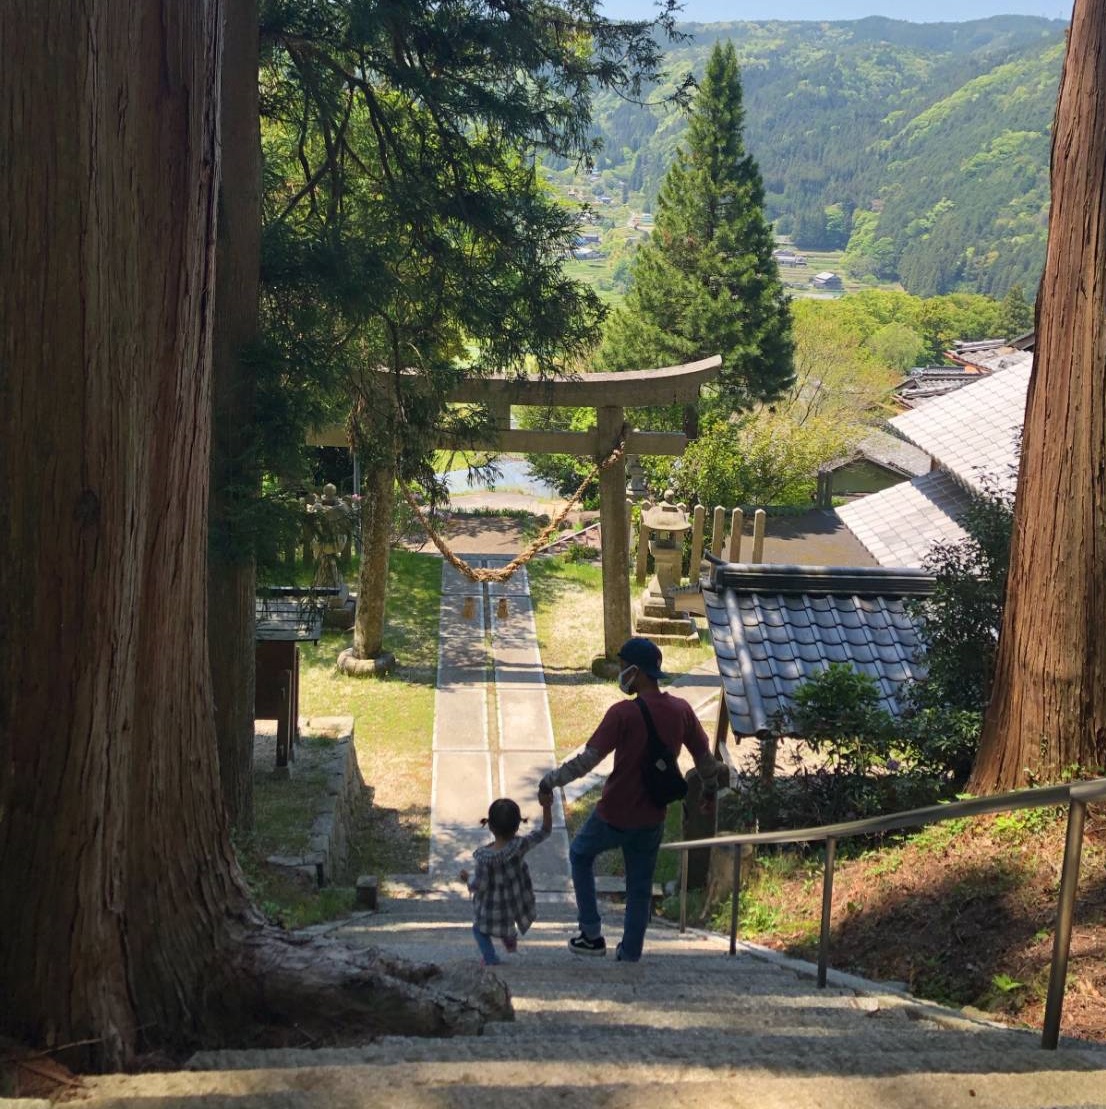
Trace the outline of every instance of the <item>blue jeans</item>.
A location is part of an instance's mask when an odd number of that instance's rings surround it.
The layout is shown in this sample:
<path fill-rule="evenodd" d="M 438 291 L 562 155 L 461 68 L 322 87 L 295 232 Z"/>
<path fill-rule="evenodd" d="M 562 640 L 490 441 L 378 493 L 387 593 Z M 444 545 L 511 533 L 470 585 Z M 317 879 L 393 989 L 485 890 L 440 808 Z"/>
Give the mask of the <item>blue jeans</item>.
<path fill-rule="evenodd" d="M 626 902 L 621 952 L 623 960 L 634 961 L 640 959 L 651 906 L 653 876 L 664 825 L 633 829 L 619 829 L 605 822 L 593 812 L 573 839 L 569 854 L 580 929 L 589 940 L 601 936 L 601 920 L 597 903 L 594 869 L 595 858 L 606 851 L 621 847 L 626 871 Z"/>
<path fill-rule="evenodd" d="M 491 937 L 481 931 L 474 922 L 473 929 L 473 933 L 478 947 L 484 962 L 487 965 L 495 965 L 501 962 L 496 952 Z"/>

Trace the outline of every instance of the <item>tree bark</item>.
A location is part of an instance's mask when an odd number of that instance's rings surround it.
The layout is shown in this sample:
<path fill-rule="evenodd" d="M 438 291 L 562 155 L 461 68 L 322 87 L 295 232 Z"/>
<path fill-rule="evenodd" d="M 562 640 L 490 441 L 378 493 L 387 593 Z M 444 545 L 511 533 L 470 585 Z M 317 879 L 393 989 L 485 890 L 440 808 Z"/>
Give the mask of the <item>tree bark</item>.
<path fill-rule="evenodd" d="M 256 574 L 252 512 L 259 492 L 254 425 L 255 374 L 243 354 L 258 336 L 261 206 L 261 159 L 258 92 L 259 23 L 257 0 L 226 0 L 221 106 L 222 162 L 217 241 L 213 346 L 214 360 L 209 559 L 207 593 L 210 619 L 208 637 L 222 792 L 232 825 L 245 832 L 253 827 L 254 663 Z"/>
<path fill-rule="evenodd" d="M 395 476 L 391 467 L 375 466 L 368 470 L 363 480 L 361 509 L 362 547 L 358 584 L 358 595 L 354 629 L 353 651 L 355 659 L 364 660 L 379 658 L 384 654 L 383 645 L 393 509 Z"/>
<path fill-rule="evenodd" d="M 205 627 L 207 505 L 221 4 L 216 0 L 122 4 L 108 0 L 14 0 L 0 8 L 0 160 L 0 458 L 2 550 L 0 586 L 0 1031 L 42 1048 L 78 1043 L 75 1062 L 100 1067 L 124 1065 L 140 1048 L 249 1043 L 259 1023 L 321 1029 L 345 1012 L 347 1037 L 359 1027 L 431 1033 L 478 1027 L 488 1015 L 509 1015 L 507 992 L 488 976 L 457 984 L 439 971 L 289 940 L 262 925 L 236 865 L 220 795 Z"/>
<path fill-rule="evenodd" d="M 981 794 L 1057 779 L 1067 770 L 1098 771 L 1106 764 L 1106 470 L 1106 38 L 1106 0 L 1076 0 L 1053 133 L 1051 214 L 1046 262 L 1039 295 L 1035 363 L 1027 405 L 1009 578 L 992 695 L 969 789 Z"/>
<path fill-rule="evenodd" d="M 120 1062 L 138 1045 L 139 1029 L 180 1029 L 196 1020 L 221 955 L 235 935 L 257 923 L 232 855 L 218 795 L 204 617 L 207 463 L 209 448 L 211 286 L 213 279 L 220 13 L 219 0 L 127 5 L 27 0 L 6 6 L 0 19 L 3 180 L 0 251 L 11 268 L 3 283 L 3 364 L 11 396 L 0 408 L 3 482 L 10 500 L 1 594 L 3 637 L 0 813 L 0 896 L 4 900 L 0 966 L 4 1027 L 47 1045 L 94 1038 L 103 1061 Z"/>

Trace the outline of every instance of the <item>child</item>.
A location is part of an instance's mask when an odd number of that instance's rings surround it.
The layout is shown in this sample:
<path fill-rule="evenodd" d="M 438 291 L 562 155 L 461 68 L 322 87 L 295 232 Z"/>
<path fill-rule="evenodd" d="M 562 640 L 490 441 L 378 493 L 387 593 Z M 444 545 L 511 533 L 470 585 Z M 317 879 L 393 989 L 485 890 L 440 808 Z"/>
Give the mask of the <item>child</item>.
<path fill-rule="evenodd" d="M 541 827 L 520 838 L 517 834 L 522 819 L 519 807 L 513 800 L 502 798 L 492 802 L 486 818 L 480 822 L 494 834 L 494 842 L 478 848 L 474 853 L 475 869 L 471 877 L 466 869 L 459 872 L 460 880 L 466 882 L 473 896 L 474 916 L 473 932 L 485 966 L 500 964 L 491 937 L 501 938 L 507 953 L 516 952 L 519 932 L 525 933 L 535 918 L 535 898 L 528 867 L 525 861 L 526 854 L 550 835 L 552 824 L 551 808 L 553 797 L 552 791 L 538 794 L 543 813 Z"/>

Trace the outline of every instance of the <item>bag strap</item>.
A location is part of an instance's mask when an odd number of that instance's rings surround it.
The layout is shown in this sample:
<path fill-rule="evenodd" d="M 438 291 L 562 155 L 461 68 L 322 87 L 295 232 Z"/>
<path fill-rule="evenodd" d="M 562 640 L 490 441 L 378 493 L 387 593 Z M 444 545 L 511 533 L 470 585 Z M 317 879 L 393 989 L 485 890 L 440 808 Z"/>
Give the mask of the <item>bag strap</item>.
<path fill-rule="evenodd" d="M 672 753 L 660 739 L 651 714 L 640 694 L 636 699 L 636 703 L 642 714 L 646 725 L 649 744 L 649 753 L 651 762 L 665 757 L 672 758 Z"/>

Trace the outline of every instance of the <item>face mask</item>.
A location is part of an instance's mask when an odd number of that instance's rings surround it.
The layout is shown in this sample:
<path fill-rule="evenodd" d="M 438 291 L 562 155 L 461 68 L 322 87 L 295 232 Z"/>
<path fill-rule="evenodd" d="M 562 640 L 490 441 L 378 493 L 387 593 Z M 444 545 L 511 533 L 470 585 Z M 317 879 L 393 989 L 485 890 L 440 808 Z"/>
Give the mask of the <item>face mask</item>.
<path fill-rule="evenodd" d="M 618 678 L 619 689 L 626 694 L 631 693 L 633 684 L 638 668 L 636 665 L 632 665 L 620 671 Z"/>

